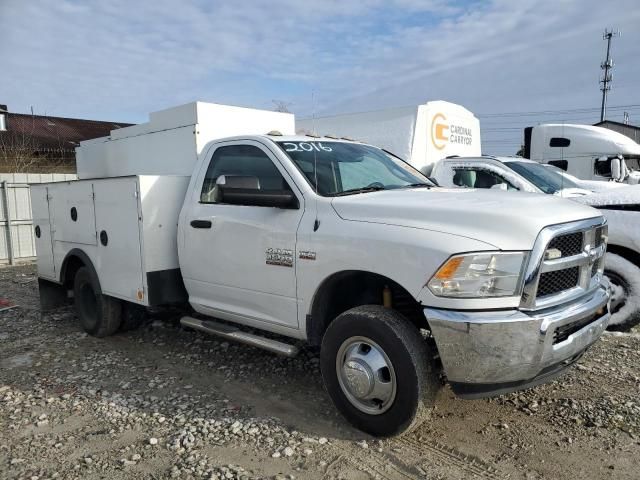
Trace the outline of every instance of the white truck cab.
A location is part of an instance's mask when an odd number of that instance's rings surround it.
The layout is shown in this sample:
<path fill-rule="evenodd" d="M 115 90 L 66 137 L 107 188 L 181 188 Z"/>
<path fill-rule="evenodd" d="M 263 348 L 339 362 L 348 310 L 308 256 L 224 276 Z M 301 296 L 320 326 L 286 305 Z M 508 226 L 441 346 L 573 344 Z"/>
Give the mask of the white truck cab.
<path fill-rule="evenodd" d="M 326 387 L 336 406 L 353 425 L 376 436 L 394 435 L 416 426 L 432 406 L 442 371 L 458 396 L 476 398 L 529 387 L 557 376 L 577 360 L 607 327 L 609 291 L 602 282 L 602 259 L 606 249 L 607 225 L 597 210 L 548 196 L 530 195 L 509 196 L 503 192 L 437 188 L 415 168 L 377 148 L 358 142 L 275 132 L 218 138 L 208 119 L 232 110 L 240 128 L 268 127 L 270 115 L 194 103 L 184 109 L 192 114 L 170 123 L 171 111 L 154 115 L 151 122 L 107 138 L 80 147 L 83 176 L 79 181 L 33 187 L 42 307 L 49 308 L 73 298 L 82 328 L 92 335 L 106 336 L 132 324 L 143 308 L 185 303 L 195 312 L 180 320 L 185 326 L 264 348 L 285 355 L 295 355 L 302 344 L 320 347 L 320 365 Z M 111 176 L 97 179 L 91 172 L 106 169 Z M 288 128 L 289 118 L 268 112 Z M 210 140 L 201 146 L 196 139 L 206 131 Z"/>
<path fill-rule="evenodd" d="M 542 124 L 532 127 L 527 127 L 524 132 L 524 145 L 523 156 L 537 162 L 554 165 L 583 180 L 611 181 L 635 184 L 640 182 L 640 145 L 622 134 L 602 127 L 577 124 Z"/>

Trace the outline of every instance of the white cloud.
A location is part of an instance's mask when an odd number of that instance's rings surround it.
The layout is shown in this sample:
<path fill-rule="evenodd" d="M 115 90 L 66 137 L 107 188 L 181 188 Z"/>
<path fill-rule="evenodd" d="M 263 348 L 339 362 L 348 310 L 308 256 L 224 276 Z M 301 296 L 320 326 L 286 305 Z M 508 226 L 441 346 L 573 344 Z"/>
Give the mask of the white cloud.
<path fill-rule="evenodd" d="M 294 101 L 297 113 L 310 114 L 312 90 L 318 111 L 359 110 L 414 103 L 440 98 L 461 102 L 475 111 L 551 110 L 570 106 L 598 106 L 598 65 L 605 51 L 599 34 L 605 26 L 615 25 L 625 32 L 614 44 L 615 72 L 611 103 L 640 103 L 637 93 L 640 12 L 634 0 L 599 2 L 595 0 L 517 1 L 498 0 L 465 4 L 431 0 L 329 0 L 325 1 L 257 0 L 250 2 L 209 2 L 204 0 L 139 2 L 109 0 L 82 2 L 77 0 L 39 1 L 0 0 L 3 31 L 0 53 L 4 75 L 0 76 L 0 101 L 15 110 L 26 111 L 31 104 L 40 113 L 121 120 L 143 120 L 150 111 L 196 99 L 242 104 L 270 109 L 272 97 Z"/>

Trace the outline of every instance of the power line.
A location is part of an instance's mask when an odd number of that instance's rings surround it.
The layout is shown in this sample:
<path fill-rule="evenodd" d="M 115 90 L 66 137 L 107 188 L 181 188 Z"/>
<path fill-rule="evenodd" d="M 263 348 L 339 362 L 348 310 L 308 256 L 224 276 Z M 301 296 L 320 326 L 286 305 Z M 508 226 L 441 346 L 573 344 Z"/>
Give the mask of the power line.
<path fill-rule="evenodd" d="M 598 112 L 599 108 L 576 108 L 574 109 L 551 110 L 533 111 L 507 112 L 493 113 L 484 113 L 476 114 L 476 116 L 482 118 L 518 116 L 527 116 L 544 115 L 548 114 L 551 115 L 562 114 Z M 609 107 L 608 110 L 622 110 L 632 108 L 640 108 L 640 104 L 631 104 L 627 105 L 620 105 Z"/>
<path fill-rule="evenodd" d="M 496 117 L 490 118 L 481 118 L 483 124 L 489 124 L 493 125 L 523 123 L 521 124 L 536 122 L 546 123 L 555 122 L 569 122 L 569 120 L 580 120 L 597 122 L 599 118 L 597 113 L 592 114 L 586 114 L 564 115 L 560 114 L 555 116 L 547 115 L 542 116 L 514 117 L 505 119 L 501 119 Z M 608 117 L 623 117 L 624 112 L 640 112 L 636 109 L 626 109 L 628 110 L 613 112 L 613 114 L 608 114 Z"/>

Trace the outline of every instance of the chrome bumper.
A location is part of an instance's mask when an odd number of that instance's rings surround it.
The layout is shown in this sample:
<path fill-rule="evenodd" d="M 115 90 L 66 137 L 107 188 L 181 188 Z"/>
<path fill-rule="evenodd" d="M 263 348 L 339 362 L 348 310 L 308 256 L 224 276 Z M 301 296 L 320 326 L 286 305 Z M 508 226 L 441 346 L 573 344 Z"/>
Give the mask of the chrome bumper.
<path fill-rule="evenodd" d="M 609 291 L 600 286 L 596 291 L 572 303 L 534 312 L 526 312 L 518 310 L 496 311 L 459 311 L 425 308 L 424 313 L 428 321 L 439 352 L 445 373 L 455 393 L 465 398 L 479 398 L 530 387 L 550 380 L 561 373 L 581 356 L 584 351 L 600 337 L 609 322 Z"/>

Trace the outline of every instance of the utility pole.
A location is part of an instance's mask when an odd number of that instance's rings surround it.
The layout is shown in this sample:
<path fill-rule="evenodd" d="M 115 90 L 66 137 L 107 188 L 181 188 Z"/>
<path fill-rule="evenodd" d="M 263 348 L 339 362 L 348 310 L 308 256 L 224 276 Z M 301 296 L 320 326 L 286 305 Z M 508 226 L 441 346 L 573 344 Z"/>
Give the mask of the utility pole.
<path fill-rule="evenodd" d="M 610 56 L 611 45 L 611 41 L 614 36 L 619 36 L 620 32 L 615 32 L 606 28 L 602 38 L 607 41 L 607 45 L 606 58 L 605 62 L 601 63 L 601 67 L 604 71 L 604 75 L 600 82 L 601 83 L 602 99 L 600 122 L 604 121 L 606 113 L 606 107 L 607 93 L 611 88 L 610 84 L 612 80 L 612 76 L 609 71 L 613 68 L 613 61 Z"/>

